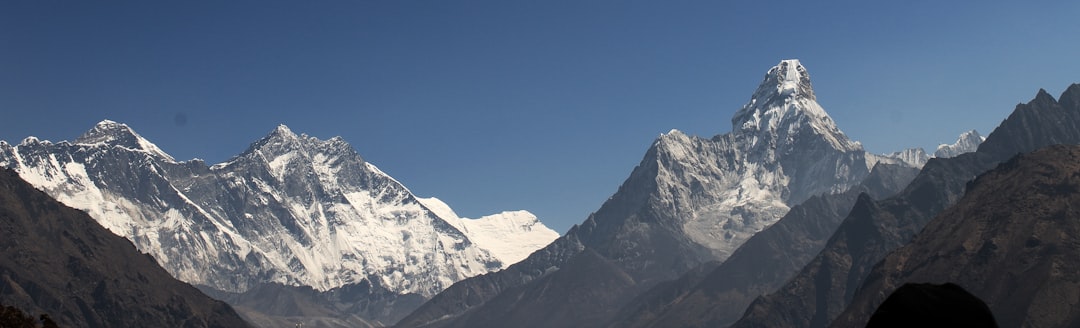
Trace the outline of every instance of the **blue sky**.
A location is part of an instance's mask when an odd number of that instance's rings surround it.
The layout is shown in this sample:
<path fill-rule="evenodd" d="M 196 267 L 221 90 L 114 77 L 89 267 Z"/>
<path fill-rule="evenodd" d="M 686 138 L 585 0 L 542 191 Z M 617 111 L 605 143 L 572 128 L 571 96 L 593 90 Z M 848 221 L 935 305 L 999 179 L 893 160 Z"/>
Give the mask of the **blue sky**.
<path fill-rule="evenodd" d="M 178 159 L 202 158 L 214 164 L 237 154 L 280 124 L 320 138 L 344 136 L 363 156 L 422 196 L 439 196 L 463 216 L 476 217 L 502 210 L 527 209 L 560 232 L 582 221 L 618 188 L 656 136 L 673 128 L 704 137 L 730 132 L 730 116 L 746 102 L 767 69 L 785 58 L 799 58 L 811 73 L 819 102 L 849 136 L 877 154 L 915 146 L 931 149 L 971 128 L 987 134 L 1019 103 L 1029 101 L 1040 87 L 1057 96 L 1068 84 L 1080 82 L 1080 3 L 1073 1 L 1015 2 L 885 1 L 327 1 L 0 1 L 0 139 L 15 143 L 30 135 L 55 141 L 73 139 L 103 118 L 126 123 Z"/>

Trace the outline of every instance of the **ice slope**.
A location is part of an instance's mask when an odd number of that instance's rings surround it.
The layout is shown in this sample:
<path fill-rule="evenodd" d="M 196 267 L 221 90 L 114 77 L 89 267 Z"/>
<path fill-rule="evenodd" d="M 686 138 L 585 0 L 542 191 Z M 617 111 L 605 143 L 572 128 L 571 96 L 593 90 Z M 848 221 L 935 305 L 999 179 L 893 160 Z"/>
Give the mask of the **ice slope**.
<path fill-rule="evenodd" d="M 543 225 L 532 213 L 525 211 L 507 211 L 474 219 L 460 217 L 446 204 L 436 197 L 418 198 L 421 203 L 459 230 L 465 233 L 468 238 L 482 248 L 488 251 L 506 267 L 522 260 L 534 251 L 543 247 L 550 243 L 560 236 L 557 232 Z"/>

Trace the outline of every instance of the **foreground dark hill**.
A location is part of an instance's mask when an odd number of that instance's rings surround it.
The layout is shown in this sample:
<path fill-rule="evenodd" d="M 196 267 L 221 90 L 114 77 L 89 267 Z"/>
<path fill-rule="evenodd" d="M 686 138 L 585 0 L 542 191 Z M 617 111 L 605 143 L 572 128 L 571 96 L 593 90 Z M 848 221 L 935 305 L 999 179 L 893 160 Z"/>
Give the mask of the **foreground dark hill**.
<path fill-rule="evenodd" d="M 658 285 L 623 308 L 609 327 L 710 327 L 727 325 L 738 319 L 756 296 L 774 291 L 793 276 L 819 252 L 859 197 L 884 198 L 902 190 L 919 171 L 914 168 L 889 164 L 877 164 L 862 184 L 842 193 L 815 196 L 795 207 L 776 223 L 751 238 L 722 263 L 693 271 L 677 280 Z"/>
<path fill-rule="evenodd" d="M 226 303 L 209 298 L 193 287 L 173 278 L 149 256 L 141 253 L 128 241 L 107 231 L 85 213 L 61 204 L 22 180 L 12 170 L 0 169 L 0 255 L 0 303 L 17 307 L 29 313 L 46 313 L 63 327 L 249 327 Z"/>
<path fill-rule="evenodd" d="M 887 298 L 875 311 L 866 325 L 867 328 L 895 328 L 918 327 L 970 327 L 997 328 L 998 326 L 989 308 L 984 302 L 957 285 L 950 283 L 943 284 L 917 283 L 903 284 Z"/>
<path fill-rule="evenodd" d="M 1072 327 L 1080 324 L 1080 205 L 1080 146 L 1057 145 L 1016 157 L 976 179 L 962 199 L 933 220 L 908 244 L 890 254 L 871 271 L 865 282 L 856 293 L 850 306 L 833 323 L 833 327 L 851 327 L 865 325 L 875 308 L 900 285 L 908 282 L 955 283 L 986 302 L 1002 327 Z"/>
<path fill-rule="evenodd" d="M 994 130 L 976 152 L 947 159 L 930 160 L 912 183 L 899 195 L 880 201 L 859 201 L 819 254 L 791 280 L 774 293 L 755 300 L 734 327 L 825 327 L 850 303 L 857 287 L 861 285 L 873 266 L 890 252 L 906 243 L 935 216 L 962 196 L 968 181 L 1014 155 L 1057 143 L 1080 144 L 1080 130 L 1068 128 L 1080 125 L 1080 85 L 1072 84 L 1061 96 L 1062 101 L 1057 101 L 1042 89 L 1030 103 L 1017 105 L 1013 113 Z"/>

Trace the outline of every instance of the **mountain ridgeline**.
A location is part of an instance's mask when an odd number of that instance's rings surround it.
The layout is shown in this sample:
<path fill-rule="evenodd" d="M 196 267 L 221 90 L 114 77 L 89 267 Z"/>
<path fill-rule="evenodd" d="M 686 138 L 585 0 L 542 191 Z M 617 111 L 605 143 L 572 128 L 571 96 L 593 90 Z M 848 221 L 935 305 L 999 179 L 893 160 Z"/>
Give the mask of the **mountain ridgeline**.
<path fill-rule="evenodd" d="M 401 327 L 496 327 L 511 321 L 526 326 L 601 326 L 615 317 L 619 309 L 647 289 L 713 262 L 725 260 L 751 236 L 776 222 L 795 206 L 818 195 L 844 192 L 861 184 L 877 163 L 902 164 L 897 159 L 869 154 L 843 134 L 817 102 L 807 71 L 797 60 L 786 60 L 769 70 L 749 101 L 732 118 L 732 132 L 708 139 L 690 136 L 676 130 L 661 135 L 648 150 L 640 163 L 615 193 L 598 210 L 553 243 L 510 268 L 457 282 L 397 324 Z M 598 266 L 605 269 L 576 277 L 560 272 L 586 272 L 577 266 Z M 545 293 L 544 290 L 565 290 L 568 294 Z M 543 320 L 533 320 L 537 312 L 544 313 Z M 585 317 L 576 317 L 575 313 L 591 313 Z M 606 283 L 584 284 L 586 280 Z"/>
<path fill-rule="evenodd" d="M 706 265 L 674 281 L 658 285 L 623 308 L 610 325 L 616 327 L 726 326 L 739 318 L 751 302 L 759 295 L 774 291 L 793 276 L 817 254 L 856 202 L 861 199 L 881 199 L 900 191 L 914 178 L 918 170 L 907 166 L 879 163 L 861 184 L 844 192 L 815 196 L 794 207 L 776 223 L 751 237 L 726 260 L 718 265 Z"/>
<path fill-rule="evenodd" d="M 973 130 L 929 153 L 917 147 L 885 155 L 870 154 L 846 136 L 820 105 L 806 69 L 798 60 L 785 60 L 768 70 L 747 103 L 731 117 L 731 132 L 704 139 L 674 130 L 659 135 L 617 191 L 589 216 L 561 237 L 526 211 L 508 211 L 476 219 L 462 218 L 438 198 L 421 198 L 362 157 L 340 137 L 323 140 L 278 127 L 232 159 L 212 166 L 200 160 L 178 161 L 124 124 L 105 120 L 73 141 L 50 142 L 30 137 L 15 145 L 0 140 L 0 227 L 5 236 L 0 245 L 0 303 L 31 313 L 46 313 L 63 326 L 147 326 L 210 327 L 278 326 L 375 327 L 655 327 L 840 327 L 865 325 L 885 296 L 907 283 L 902 296 L 944 283 L 943 292 L 966 290 L 983 300 L 1003 326 L 1065 326 L 1080 323 L 1080 299 L 1077 295 L 1073 204 L 1080 193 L 1080 147 L 1080 132 L 1080 85 L 1071 85 L 1057 100 L 1041 89 L 1032 101 L 1019 105 L 986 139 Z"/>
<path fill-rule="evenodd" d="M 867 199 L 859 201 L 819 254 L 793 278 L 775 292 L 754 301 L 734 327 L 826 327 L 853 301 L 857 290 L 871 274 L 872 268 L 889 253 L 907 243 L 933 218 L 960 199 L 967 189 L 967 185 L 973 178 L 1015 155 L 1057 144 L 1080 144 L 1080 92 L 1080 85 L 1074 83 L 1065 90 L 1058 101 L 1041 89 L 1031 102 L 1020 105 L 989 135 L 976 152 L 945 159 L 936 159 L 929 161 L 912 183 L 896 196 L 879 201 Z"/>
<path fill-rule="evenodd" d="M 957 203 L 930 221 L 908 244 L 892 252 L 874 267 L 854 295 L 851 303 L 831 326 L 848 327 L 865 325 L 876 307 L 885 300 L 880 296 L 889 294 L 906 282 L 954 283 L 987 302 L 1001 327 L 1073 327 L 1080 324 L 1080 243 L 1080 210 L 1074 205 L 1080 202 L 1080 145 L 1055 145 L 1018 156 L 981 175 L 968 185 L 968 191 Z"/>
<path fill-rule="evenodd" d="M 526 211 L 507 212 L 475 220 L 456 217 L 447 205 L 433 198 L 423 200 L 363 158 L 341 138 L 323 140 L 294 133 L 283 124 L 229 161 L 211 166 L 199 160 L 179 162 L 122 123 L 103 121 L 74 141 L 54 143 L 30 137 L 15 145 L 0 141 L 0 166 L 11 168 L 29 182 L 67 205 L 86 211 L 106 228 L 131 240 L 139 250 L 151 254 L 174 276 L 227 300 L 252 299 L 246 292 L 307 287 L 320 294 L 310 300 L 307 293 L 281 291 L 280 297 L 305 297 L 292 301 L 297 304 L 332 304 L 311 312 L 302 306 L 283 312 L 303 315 L 348 318 L 351 325 L 395 321 L 428 298 L 458 280 L 502 268 L 559 236 Z M 237 303 L 246 315 L 282 310 L 281 306 L 264 308 L 255 303 Z"/>

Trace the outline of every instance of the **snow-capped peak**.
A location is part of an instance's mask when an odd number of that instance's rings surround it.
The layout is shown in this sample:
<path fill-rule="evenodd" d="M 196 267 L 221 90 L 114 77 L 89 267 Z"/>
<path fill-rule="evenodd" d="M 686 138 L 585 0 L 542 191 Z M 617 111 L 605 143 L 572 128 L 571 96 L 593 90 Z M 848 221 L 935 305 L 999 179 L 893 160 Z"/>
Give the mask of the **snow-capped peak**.
<path fill-rule="evenodd" d="M 916 168 L 922 168 L 931 157 L 930 155 L 926 153 L 924 149 L 916 147 L 917 148 L 910 148 L 900 151 L 884 155 L 885 158 L 891 158 L 901 162 L 896 164 L 902 164 Z"/>
<path fill-rule="evenodd" d="M 811 85 L 809 76 L 806 71 L 805 67 L 802 66 L 798 59 L 788 59 L 782 61 L 776 66 L 770 69 L 766 76 L 766 80 L 760 87 L 774 88 L 778 94 L 789 97 L 799 95 L 803 96 L 809 99 L 816 99 Z"/>
<path fill-rule="evenodd" d="M 938 146 L 934 154 L 935 157 L 944 158 L 954 157 L 967 152 L 974 152 L 985 139 L 975 130 L 971 130 L 961 134 L 953 144 L 942 144 Z"/>
<path fill-rule="evenodd" d="M 788 59 L 769 69 L 749 101 L 732 117 L 732 129 L 735 134 L 765 139 L 778 146 L 789 143 L 794 140 L 793 136 L 804 130 L 823 137 L 833 148 L 844 151 L 861 150 L 861 146 L 847 138 L 837 127 L 835 123 L 818 103 L 806 68 L 797 59 Z"/>
<path fill-rule="evenodd" d="M 289 129 L 285 124 L 279 124 L 272 133 L 275 134 L 285 136 L 296 136 L 296 134 Z"/>
<path fill-rule="evenodd" d="M 543 247 L 559 237 L 558 233 L 542 224 L 534 214 L 524 210 L 514 211 L 507 211 L 474 219 L 459 217 L 446 203 L 435 197 L 416 198 L 422 205 L 462 232 L 477 245 L 488 251 L 503 264 L 503 268 L 507 267 L 524 259 L 535 250 Z"/>
<path fill-rule="evenodd" d="M 147 153 L 174 163 L 174 158 L 163 151 L 157 146 L 141 136 L 125 124 L 109 120 L 103 120 L 95 125 L 94 127 L 75 140 L 75 144 L 87 145 L 100 144 L 112 146 L 118 146 Z"/>

